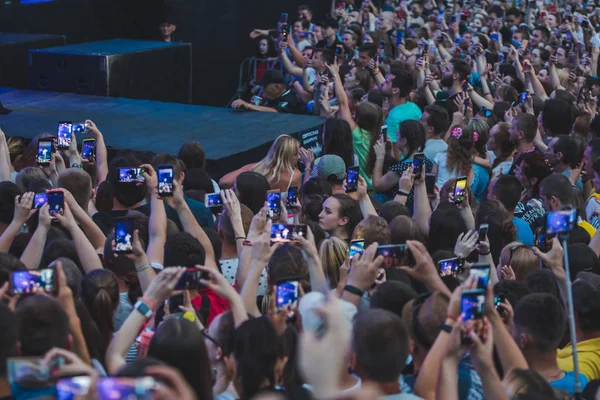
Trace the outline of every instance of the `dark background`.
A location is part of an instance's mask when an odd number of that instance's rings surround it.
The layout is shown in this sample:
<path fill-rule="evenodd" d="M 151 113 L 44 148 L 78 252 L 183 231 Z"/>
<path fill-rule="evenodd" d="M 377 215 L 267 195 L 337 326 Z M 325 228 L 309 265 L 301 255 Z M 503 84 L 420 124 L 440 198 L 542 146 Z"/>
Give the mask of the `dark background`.
<path fill-rule="evenodd" d="M 68 44 L 115 38 L 158 39 L 158 25 L 162 16 L 168 13 L 175 18 L 177 25 L 174 40 L 192 43 L 193 65 L 193 104 L 225 107 L 237 92 L 240 63 L 245 59 L 255 55 L 255 44 L 248 36 L 253 28 L 275 28 L 281 12 L 288 12 L 290 24 L 296 19 L 296 8 L 301 4 L 308 4 L 314 11 L 313 22 L 320 20 L 330 8 L 329 0 L 168 0 L 80 0 L 58 0 L 54 2 L 29 5 L 0 6 L 0 29 L 5 32 L 64 34 Z"/>

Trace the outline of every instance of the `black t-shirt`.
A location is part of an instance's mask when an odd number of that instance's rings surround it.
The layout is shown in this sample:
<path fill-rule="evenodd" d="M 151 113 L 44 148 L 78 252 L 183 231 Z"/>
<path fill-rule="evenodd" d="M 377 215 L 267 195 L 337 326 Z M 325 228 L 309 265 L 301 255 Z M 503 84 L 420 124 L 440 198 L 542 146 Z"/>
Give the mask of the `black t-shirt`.
<path fill-rule="evenodd" d="M 276 109 L 279 112 L 283 113 L 302 114 L 302 107 L 295 93 L 289 90 L 282 94 L 279 98 L 265 102 L 264 106 Z"/>
<path fill-rule="evenodd" d="M 334 53 L 335 55 L 336 47 L 340 45 L 344 47 L 344 50 L 347 54 L 349 51 L 343 44 L 343 43 L 338 40 L 337 36 L 336 34 L 336 38 L 334 42 L 331 46 L 328 46 L 327 43 L 326 39 L 324 39 L 318 42 L 315 47 L 317 48 L 326 49 Z"/>

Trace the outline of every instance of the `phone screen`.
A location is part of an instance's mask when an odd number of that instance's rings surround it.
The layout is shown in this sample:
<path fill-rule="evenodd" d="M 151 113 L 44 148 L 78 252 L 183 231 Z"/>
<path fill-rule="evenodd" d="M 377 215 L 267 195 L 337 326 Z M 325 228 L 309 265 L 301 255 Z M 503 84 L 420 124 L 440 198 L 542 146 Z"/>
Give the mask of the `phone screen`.
<path fill-rule="evenodd" d="M 380 133 L 383 138 L 384 142 L 387 142 L 388 140 L 388 126 L 386 125 L 382 125 L 381 128 Z"/>
<path fill-rule="evenodd" d="M 347 169 L 346 186 L 346 193 L 355 192 L 358 190 L 358 183 L 359 167 L 351 167 Z"/>
<path fill-rule="evenodd" d="M 453 258 L 438 261 L 438 268 L 440 276 L 455 276 L 460 275 L 463 271 L 463 263 L 461 259 L 457 257 Z"/>
<path fill-rule="evenodd" d="M 520 97 L 519 99 L 520 103 L 526 103 L 527 99 L 528 93 L 527 91 L 520 93 Z"/>
<path fill-rule="evenodd" d="M 220 193 L 213 193 L 209 194 L 206 194 L 205 203 L 206 206 L 210 208 L 213 207 L 218 207 L 223 205 L 222 199 Z"/>
<path fill-rule="evenodd" d="M 425 180 L 427 193 L 428 193 L 429 197 L 434 197 L 435 195 L 435 189 L 436 175 L 434 174 L 426 174 Z"/>
<path fill-rule="evenodd" d="M 489 226 L 488 224 L 481 224 L 479 227 L 479 241 L 484 241 L 487 235 L 488 230 Z"/>
<path fill-rule="evenodd" d="M 33 357 L 16 357 L 7 359 L 7 375 L 9 383 L 13 384 L 17 384 L 24 387 L 33 388 L 52 386 L 56 372 L 65 364 L 65 359 L 61 357 L 54 358 L 47 364 L 43 358 Z"/>
<path fill-rule="evenodd" d="M 402 41 L 404 40 L 404 31 L 401 30 L 397 32 L 397 37 L 396 44 L 398 47 L 402 45 Z"/>
<path fill-rule="evenodd" d="M 497 33 L 493 33 L 489 35 L 492 40 L 499 41 L 499 34 Z"/>
<path fill-rule="evenodd" d="M 464 178 L 458 178 L 456 181 L 454 193 L 454 203 L 456 204 L 460 204 L 463 202 L 466 192 L 466 187 L 467 179 L 463 177 Z"/>
<path fill-rule="evenodd" d="M 94 160 L 95 158 L 95 150 L 96 144 L 95 139 L 87 139 L 83 141 L 82 146 L 82 159 L 89 162 Z"/>
<path fill-rule="evenodd" d="M 159 196 L 173 196 L 173 165 L 164 165 L 158 167 L 158 192 Z"/>
<path fill-rule="evenodd" d="M 500 304 L 505 302 L 505 296 L 504 294 L 500 294 L 496 296 L 494 296 L 494 306 L 497 310 L 498 309 Z"/>
<path fill-rule="evenodd" d="M 152 393 L 157 387 L 158 383 L 151 377 L 132 378 L 124 377 L 109 377 L 99 379 L 96 386 L 97 394 L 97 398 L 102 399 L 111 399 L 115 398 L 126 399 L 152 399 Z"/>
<path fill-rule="evenodd" d="M 76 377 L 61 379 L 56 383 L 57 399 L 73 399 L 80 398 L 85 398 L 89 390 L 91 383 L 91 378 L 88 376 L 76 376 Z"/>
<path fill-rule="evenodd" d="M 42 290 L 47 293 L 53 293 L 56 289 L 54 273 L 56 271 L 52 269 L 42 269 L 40 270 L 30 270 L 16 271 L 12 272 L 12 289 L 14 294 L 32 293 L 36 291 Z"/>
<path fill-rule="evenodd" d="M 361 254 L 362 255 L 364 251 L 364 247 L 365 241 L 361 239 L 362 240 L 352 240 L 350 244 L 349 256 L 351 260 L 353 256 L 357 254 Z"/>
<path fill-rule="evenodd" d="M 576 226 L 577 222 L 577 209 L 573 208 L 574 209 L 555 211 L 546 213 L 545 220 L 546 234 L 551 235 L 568 232 L 572 230 Z"/>
<path fill-rule="evenodd" d="M 297 197 L 298 187 L 290 187 L 287 193 L 287 203 L 288 207 L 294 206 L 297 202 Z"/>
<path fill-rule="evenodd" d="M 469 270 L 469 275 L 477 278 L 477 289 L 483 289 L 487 288 L 488 283 L 490 274 L 490 265 L 486 264 L 472 264 Z"/>
<path fill-rule="evenodd" d="M 53 139 L 40 139 L 38 143 L 38 147 L 37 162 L 40 165 L 46 165 L 50 163 L 53 150 Z"/>
<path fill-rule="evenodd" d="M 295 241 L 293 234 L 295 233 L 299 236 L 306 237 L 307 233 L 307 225 L 275 224 L 273 224 L 271 228 L 271 242 L 290 242 Z"/>
<path fill-rule="evenodd" d="M 274 218 L 278 217 L 281 213 L 281 193 L 278 189 L 277 191 L 271 191 L 267 192 L 266 199 L 268 204 L 267 217 L 270 218 Z"/>
<path fill-rule="evenodd" d="M 181 313 L 182 311 L 179 307 L 184 305 L 184 293 L 167 298 L 168 308 L 170 314 Z"/>
<path fill-rule="evenodd" d="M 51 191 L 47 192 L 47 201 L 49 205 L 49 214 L 53 217 L 57 214 L 64 215 L 64 193 L 59 190 L 55 191 Z"/>
<path fill-rule="evenodd" d="M 62 148 L 62 149 L 70 147 L 71 141 L 72 123 L 67 121 L 62 121 L 58 123 L 57 134 L 58 144 L 58 148 Z"/>
<path fill-rule="evenodd" d="M 36 193 L 34 196 L 34 208 L 38 209 L 42 207 L 43 205 L 47 203 L 48 199 L 47 198 L 47 193 Z"/>
<path fill-rule="evenodd" d="M 485 292 L 482 290 L 476 289 L 478 290 L 471 290 L 463 291 L 461 298 L 461 313 L 464 317 L 465 325 L 462 336 L 462 341 L 467 344 L 470 340 L 470 333 L 474 332 L 479 336 L 481 336 L 483 325 L 482 317 L 484 312 Z"/>
<path fill-rule="evenodd" d="M 281 309 L 285 307 L 294 305 L 298 301 L 299 293 L 299 281 L 285 281 L 277 284 L 276 297 L 276 301 L 277 309 Z"/>
<path fill-rule="evenodd" d="M 413 264 L 412 259 L 413 261 L 412 255 L 409 249 L 404 245 L 383 245 L 378 247 L 376 252 L 376 256 L 383 256 L 384 259 L 382 265 L 383 268 L 387 268 L 403 266 L 408 266 Z"/>
<path fill-rule="evenodd" d="M 201 286 L 200 280 L 207 278 L 207 273 L 197 268 L 187 268 L 186 270 L 177 283 L 175 287 L 176 290 L 185 290 L 197 288 Z"/>
<path fill-rule="evenodd" d="M 420 177 L 422 173 L 423 169 L 424 157 L 424 153 L 418 153 L 414 155 L 413 160 L 413 175 L 417 177 Z"/>
<path fill-rule="evenodd" d="M 82 133 L 87 132 L 87 125 L 84 123 L 74 123 L 73 125 L 72 123 L 72 127 L 71 131 L 74 133 Z"/>
<path fill-rule="evenodd" d="M 115 231 L 115 249 L 117 253 L 127 253 L 132 252 L 133 248 L 132 240 L 133 242 L 134 220 L 131 218 L 121 218 L 116 220 Z"/>
<path fill-rule="evenodd" d="M 283 24 L 287 23 L 288 19 L 288 13 L 281 13 L 280 16 L 280 20 L 279 22 Z"/>
<path fill-rule="evenodd" d="M 141 174 L 145 172 L 145 168 L 119 168 L 119 182 L 124 183 L 141 183 L 145 182 L 145 178 Z"/>

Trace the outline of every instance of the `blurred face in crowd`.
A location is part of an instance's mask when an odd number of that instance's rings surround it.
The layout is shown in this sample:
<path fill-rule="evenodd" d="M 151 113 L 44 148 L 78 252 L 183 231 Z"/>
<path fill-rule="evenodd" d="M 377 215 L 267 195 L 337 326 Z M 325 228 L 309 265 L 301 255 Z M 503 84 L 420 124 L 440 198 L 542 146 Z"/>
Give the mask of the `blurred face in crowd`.
<path fill-rule="evenodd" d="M 348 89 L 353 87 L 357 85 L 356 74 L 356 67 L 353 67 L 345 76 L 344 83 L 344 87 Z"/>
<path fill-rule="evenodd" d="M 523 40 L 523 34 L 520 32 L 514 32 L 512 36 L 512 40 L 521 43 Z"/>
<path fill-rule="evenodd" d="M 308 20 L 309 22 L 312 21 L 312 14 L 307 10 L 306 9 L 298 11 L 298 18 Z"/>
<path fill-rule="evenodd" d="M 552 30 L 558 26 L 558 21 L 556 16 L 552 14 L 549 14 L 546 19 L 548 27 Z"/>
<path fill-rule="evenodd" d="M 299 34 L 303 33 L 304 31 L 301 21 L 296 21 L 293 26 L 293 33 L 294 37 L 299 38 Z"/>
<path fill-rule="evenodd" d="M 365 33 L 363 36 L 363 43 L 374 43 L 373 39 L 369 34 Z"/>
<path fill-rule="evenodd" d="M 593 174 L 593 183 L 595 192 L 598 193 L 600 192 L 600 173 L 594 171 Z"/>
<path fill-rule="evenodd" d="M 386 77 L 385 81 L 381 89 L 381 93 L 385 96 L 391 97 L 394 94 L 393 91 L 392 83 L 395 78 L 395 75 L 389 74 Z"/>
<path fill-rule="evenodd" d="M 545 153 L 545 156 L 548 161 L 549 164 L 553 167 L 560 163 L 561 159 L 559 157 L 554 151 L 554 147 L 556 143 L 558 140 L 558 138 L 553 138 L 548 145 L 547 149 Z"/>
<path fill-rule="evenodd" d="M 487 144 L 487 149 L 490 151 L 494 151 L 496 148 L 495 140 L 494 136 L 496 135 L 499 130 L 498 126 L 496 124 L 490 131 L 490 137 Z"/>
<path fill-rule="evenodd" d="M 514 15 L 508 15 L 507 18 L 507 22 L 508 26 L 514 26 L 519 24 L 521 19 Z"/>
<path fill-rule="evenodd" d="M 168 37 L 171 36 L 176 29 L 176 25 L 166 22 L 165 23 L 161 23 L 159 28 L 160 28 L 161 35 L 164 37 Z"/>
<path fill-rule="evenodd" d="M 315 35 L 315 40 L 318 42 L 322 40 L 323 40 L 324 36 L 323 35 L 323 31 L 321 27 L 315 25 L 313 29 L 314 37 Z"/>
<path fill-rule="evenodd" d="M 258 47 L 260 55 L 263 56 L 264 56 L 267 54 L 268 50 L 268 40 L 266 39 L 261 39 L 259 43 L 259 47 Z"/>
<path fill-rule="evenodd" d="M 345 225 L 347 222 L 347 218 L 340 218 L 339 214 L 340 204 L 338 200 L 330 197 L 323 204 L 323 208 L 319 216 L 319 224 L 325 232 L 332 233 L 342 225 Z"/>
<path fill-rule="evenodd" d="M 547 69 L 541 69 L 538 73 L 538 79 L 542 82 L 549 83 L 550 81 L 550 79 L 549 74 Z"/>
<path fill-rule="evenodd" d="M 320 72 L 324 71 L 326 67 L 326 63 L 323 61 L 321 57 L 322 53 L 318 51 L 314 51 L 313 54 L 312 64 L 314 69 Z"/>
<path fill-rule="evenodd" d="M 369 52 L 365 52 L 360 52 L 359 54 L 359 58 L 358 63 L 360 67 L 366 68 L 369 64 L 372 58 L 369 56 Z"/>
<path fill-rule="evenodd" d="M 567 56 L 568 56 L 567 52 L 564 48 L 560 47 L 557 50 L 556 54 L 557 58 L 557 63 L 563 65 L 567 64 L 568 60 Z"/>
<path fill-rule="evenodd" d="M 279 98 L 284 91 L 285 91 L 285 87 L 281 84 L 277 83 L 278 84 L 268 84 L 264 89 L 261 96 L 268 100 L 273 100 Z"/>
<path fill-rule="evenodd" d="M 542 32 L 539 30 L 535 30 L 532 34 L 530 38 L 531 42 L 534 46 L 538 46 L 543 40 Z"/>
<path fill-rule="evenodd" d="M 462 36 L 462 40 L 468 45 L 470 45 L 472 41 L 472 34 L 468 32 L 467 32 Z"/>
<path fill-rule="evenodd" d="M 451 63 L 446 63 L 444 67 L 443 68 L 443 75 L 441 81 L 441 85 L 448 88 L 452 87 L 452 86 L 454 82 L 454 75 L 453 64 Z"/>
<path fill-rule="evenodd" d="M 356 40 L 354 40 L 351 34 L 347 33 L 345 33 L 342 38 L 343 43 L 348 49 L 352 50 L 355 48 L 356 44 Z"/>
<path fill-rule="evenodd" d="M 532 56 L 531 60 L 534 67 L 539 68 L 543 65 L 543 62 L 541 57 L 541 53 L 540 49 L 535 48 L 537 49 L 533 50 L 531 54 Z"/>
<path fill-rule="evenodd" d="M 515 117 L 512 122 L 509 131 L 511 143 L 518 144 L 520 140 L 520 132 L 517 125 L 517 120 Z"/>
<path fill-rule="evenodd" d="M 389 11 L 385 11 L 380 14 L 380 15 L 378 19 L 378 30 L 386 32 L 393 29 L 394 25 L 394 17 L 395 17 L 394 13 L 393 13 Z"/>

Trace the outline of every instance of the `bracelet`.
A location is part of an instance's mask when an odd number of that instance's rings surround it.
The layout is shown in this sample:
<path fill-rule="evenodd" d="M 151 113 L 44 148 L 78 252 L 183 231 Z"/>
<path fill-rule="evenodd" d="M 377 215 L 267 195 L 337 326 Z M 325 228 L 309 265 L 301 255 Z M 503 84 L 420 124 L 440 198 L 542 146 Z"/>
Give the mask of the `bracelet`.
<path fill-rule="evenodd" d="M 70 168 L 77 168 L 81 169 L 82 167 L 82 165 L 78 163 L 74 163 L 70 165 Z"/>
<path fill-rule="evenodd" d="M 239 236 L 241 237 L 235 237 L 234 241 L 235 239 L 236 241 L 241 239 L 242 240 L 246 240 L 246 237 L 245 237 Z"/>
<path fill-rule="evenodd" d="M 451 333 L 453 329 L 453 327 L 447 324 L 443 324 L 441 327 L 441 331 L 444 331 L 448 333 Z"/>
<path fill-rule="evenodd" d="M 491 252 L 491 250 L 487 250 L 489 251 L 485 253 L 479 253 L 479 255 L 489 255 Z"/>
<path fill-rule="evenodd" d="M 135 268 L 135 272 L 138 273 L 142 272 L 146 270 L 151 267 L 151 265 L 147 263 L 145 264 L 144 264 L 138 268 Z"/>
<path fill-rule="evenodd" d="M 448 314 L 447 316 L 446 314 L 446 319 L 450 319 L 451 320 L 454 322 L 456 322 L 456 317 L 453 316 Z"/>
<path fill-rule="evenodd" d="M 253 245 L 252 241 L 246 240 L 244 240 L 242 244 L 244 246 L 252 247 Z"/>
<path fill-rule="evenodd" d="M 487 93 L 483 93 L 482 96 L 484 97 L 492 94 L 490 93 L 492 92 L 485 92 Z"/>
<path fill-rule="evenodd" d="M 403 190 L 398 190 L 396 194 L 402 196 L 408 197 L 409 196 L 409 192 L 401 191 Z"/>
<path fill-rule="evenodd" d="M 354 286 L 350 285 L 346 285 L 344 288 L 344 291 L 346 291 L 360 297 L 362 297 L 364 293 L 364 291 Z"/>
<path fill-rule="evenodd" d="M 153 310 L 156 309 L 156 303 L 152 300 L 146 296 L 144 296 L 140 298 L 140 299 L 147 303 Z"/>

